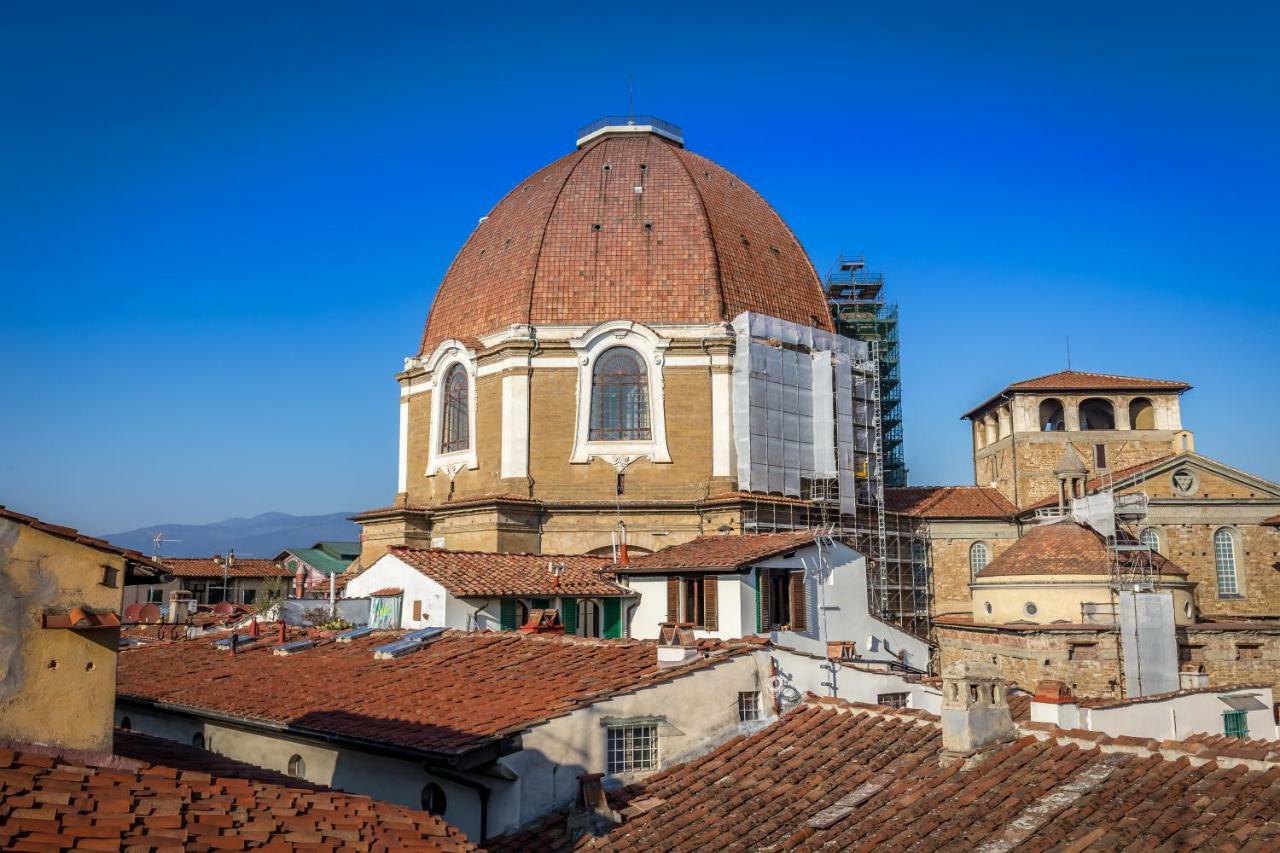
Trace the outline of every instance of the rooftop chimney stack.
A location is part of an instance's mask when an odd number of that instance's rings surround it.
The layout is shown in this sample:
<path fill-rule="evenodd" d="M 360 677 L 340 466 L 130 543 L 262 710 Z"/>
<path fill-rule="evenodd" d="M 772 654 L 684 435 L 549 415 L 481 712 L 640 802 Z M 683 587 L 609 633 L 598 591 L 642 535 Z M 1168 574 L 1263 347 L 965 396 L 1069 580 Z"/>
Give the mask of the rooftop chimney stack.
<path fill-rule="evenodd" d="M 1036 686 L 1036 691 L 1030 707 L 1030 721 L 1048 723 L 1064 729 L 1082 728 L 1079 708 L 1069 688 L 1064 682 L 1057 680 L 1040 680 Z"/>
<path fill-rule="evenodd" d="M 659 668 L 680 665 L 698 656 L 699 652 L 694 631 L 691 626 L 668 623 L 663 623 L 660 627 L 657 651 Z"/>
<path fill-rule="evenodd" d="M 978 661 L 957 661 L 943 670 L 942 717 L 944 760 L 970 755 L 989 746 L 1014 740 L 1016 735 L 1007 701 L 1006 686 L 992 664 Z"/>
<path fill-rule="evenodd" d="M 603 773 L 583 773 L 578 776 L 580 787 L 579 795 L 568 817 L 566 829 L 571 843 L 587 835 L 595 837 L 603 835 L 621 822 L 621 816 L 609 807 L 602 783 Z"/>

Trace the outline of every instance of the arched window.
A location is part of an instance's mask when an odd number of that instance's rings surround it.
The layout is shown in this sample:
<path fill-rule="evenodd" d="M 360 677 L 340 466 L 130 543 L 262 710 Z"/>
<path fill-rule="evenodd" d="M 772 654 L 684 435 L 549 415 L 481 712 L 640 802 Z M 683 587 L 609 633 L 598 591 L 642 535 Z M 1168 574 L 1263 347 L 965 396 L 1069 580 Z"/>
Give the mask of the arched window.
<path fill-rule="evenodd" d="M 1065 428 L 1064 411 L 1063 404 L 1059 400 L 1050 398 L 1041 402 L 1039 406 L 1039 421 L 1041 431 L 1061 431 Z"/>
<path fill-rule="evenodd" d="M 132 726 L 130 717 L 126 715 L 121 720 L 119 726 L 122 730 L 128 731 L 131 730 Z"/>
<path fill-rule="evenodd" d="M 618 441 L 651 440 L 648 389 L 648 373 L 639 353 L 627 347 L 612 347 L 604 352 L 596 361 L 593 368 L 589 433 L 589 439 L 593 441 Z"/>
<path fill-rule="evenodd" d="M 192 746 L 198 749 L 205 749 L 205 739 L 202 732 L 196 732 L 192 737 L 191 742 Z"/>
<path fill-rule="evenodd" d="M 1139 535 L 1139 543 L 1148 547 L 1153 551 L 1159 552 L 1160 548 L 1160 541 L 1158 531 L 1149 527 L 1142 530 Z"/>
<path fill-rule="evenodd" d="M 290 777 L 301 779 L 305 779 L 306 769 L 304 759 L 299 755 L 295 754 L 289 759 L 287 772 Z"/>
<path fill-rule="evenodd" d="M 601 608 L 594 600 L 584 599 L 578 602 L 578 611 L 577 634 L 582 637 L 597 638 L 602 637 L 601 624 Z"/>
<path fill-rule="evenodd" d="M 519 628 L 527 623 L 529 618 L 529 608 L 523 600 L 517 600 L 515 605 L 516 613 L 516 627 Z"/>
<path fill-rule="evenodd" d="M 449 453 L 468 449 L 470 436 L 469 411 L 469 382 L 465 367 L 457 362 L 447 372 L 442 388 L 443 395 L 441 442 L 440 449 L 442 453 Z"/>
<path fill-rule="evenodd" d="M 1082 402 L 1079 407 L 1080 430 L 1115 430 L 1115 420 L 1114 409 L 1110 401 L 1100 398 L 1091 398 Z"/>
<path fill-rule="evenodd" d="M 990 558 L 988 547 L 984 543 L 978 542 L 972 545 L 970 549 L 970 559 L 971 577 L 975 577 L 988 563 Z"/>
<path fill-rule="evenodd" d="M 1144 398 L 1138 398 L 1131 401 L 1129 406 L 1130 429 L 1150 430 L 1155 429 L 1155 410 L 1151 401 Z"/>
<path fill-rule="evenodd" d="M 421 800 L 422 809 L 436 816 L 441 816 L 445 813 L 447 806 L 447 800 L 443 790 L 437 783 L 429 783 L 422 789 Z"/>
<path fill-rule="evenodd" d="M 1214 533 L 1213 542 L 1216 572 L 1217 588 L 1219 596 L 1239 594 L 1238 578 L 1236 568 L 1236 549 L 1234 533 L 1229 528 L 1221 528 Z"/>

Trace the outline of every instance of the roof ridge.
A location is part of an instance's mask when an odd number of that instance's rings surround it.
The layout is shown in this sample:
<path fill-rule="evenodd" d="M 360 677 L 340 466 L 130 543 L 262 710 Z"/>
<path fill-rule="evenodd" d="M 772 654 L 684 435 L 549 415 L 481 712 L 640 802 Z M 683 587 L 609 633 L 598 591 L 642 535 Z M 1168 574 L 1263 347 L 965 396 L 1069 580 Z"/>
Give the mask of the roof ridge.
<path fill-rule="evenodd" d="M 487 551 L 474 549 L 451 549 L 423 548 L 399 544 L 388 546 L 388 550 L 405 551 L 420 553 L 451 554 L 497 556 L 530 557 L 568 557 L 593 560 L 607 561 L 611 559 L 603 556 L 584 554 L 554 553 L 510 552 Z"/>

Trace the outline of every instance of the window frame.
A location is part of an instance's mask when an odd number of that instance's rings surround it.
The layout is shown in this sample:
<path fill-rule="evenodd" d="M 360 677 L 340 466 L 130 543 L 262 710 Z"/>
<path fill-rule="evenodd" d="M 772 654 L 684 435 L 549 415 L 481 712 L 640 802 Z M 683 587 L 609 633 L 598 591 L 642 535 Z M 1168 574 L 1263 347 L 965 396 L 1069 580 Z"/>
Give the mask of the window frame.
<path fill-rule="evenodd" d="M 1160 553 L 1162 547 L 1159 529 L 1149 526 L 1140 530 L 1138 538 L 1139 544 L 1145 544 L 1152 549 L 1153 552 Z M 1152 543 L 1144 540 L 1149 535 L 1155 541 Z"/>
<path fill-rule="evenodd" d="M 439 452 L 443 455 L 462 452 L 468 450 L 471 444 L 470 415 L 470 381 L 465 366 L 459 362 L 454 362 L 447 368 L 439 389 L 442 395 Z M 462 384 L 457 388 L 457 380 Z"/>
<path fill-rule="evenodd" d="M 738 718 L 740 723 L 757 722 L 763 718 L 759 691 L 740 691 L 737 697 Z"/>
<path fill-rule="evenodd" d="M 991 562 L 991 550 L 985 541 L 976 541 L 970 544 L 969 553 L 969 564 L 971 580 L 976 579 L 976 575 Z M 982 558 L 982 565 L 975 568 L 975 556 L 981 548 Z"/>
<path fill-rule="evenodd" d="M 289 777 L 302 780 L 306 780 L 306 766 L 305 759 L 299 754 L 293 754 L 290 758 L 287 764 L 287 769 L 286 773 Z"/>
<path fill-rule="evenodd" d="M 606 725 L 605 737 L 606 771 L 608 775 L 616 775 L 655 771 L 661 769 L 659 746 L 658 721 L 648 721 Z"/>
<path fill-rule="evenodd" d="M 476 446 L 477 392 L 476 388 L 477 372 L 476 354 L 459 341 L 449 340 L 442 343 L 423 366 L 430 372 L 430 379 L 420 388 L 412 383 L 402 394 L 410 394 L 422 390 L 430 391 L 430 421 L 428 441 L 428 459 L 425 475 L 430 477 L 442 472 L 452 476 L 462 469 L 475 470 L 478 466 Z M 468 438 L 466 448 L 445 452 L 443 448 L 445 405 L 444 385 L 456 366 L 461 366 L 467 382 L 467 418 Z"/>
<path fill-rule="evenodd" d="M 1218 598 L 1236 599 L 1244 597 L 1244 588 L 1239 568 L 1239 551 L 1238 534 L 1233 528 L 1224 526 L 1216 529 L 1212 535 L 1211 544 L 1214 557 L 1215 581 L 1215 588 Z M 1230 589 L 1224 589 L 1224 557 L 1230 561 Z M 1224 535 L 1229 547 L 1224 555 L 1220 545 L 1220 539 Z"/>
<path fill-rule="evenodd" d="M 891 692 L 889 693 L 878 693 L 877 696 L 876 704 L 892 708 L 906 709 L 910 707 L 910 692 Z"/>
<path fill-rule="evenodd" d="M 667 445 L 664 392 L 665 352 L 670 342 L 642 324 L 630 321 L 612 321 L 598 325 L 584 334 L 569 341 L 577 357 L 578 377 L 574 439 L 570 460 L 571 464 L 588 464 L 598 457 L 609 462 L 621 471 L 636 460 L 644 458 L 656 463 L 671 463 L 671 457 Z M 617 346 L 634 350 L 647 375 L 647 395 L 649 426 L 649 438 L 595 439 L 591 437 L 593 394 L 596 362 Z"/>
<path fill-rule="evenodd" d="M 652 440 L 652 430 L 649 394 L 648 369 L 640 353 L 632 347 L 617 345 L 605 348 L 593 362 L 591 378 L 591 398 L 589 402 L 588 442 L 647 442 Z"/>

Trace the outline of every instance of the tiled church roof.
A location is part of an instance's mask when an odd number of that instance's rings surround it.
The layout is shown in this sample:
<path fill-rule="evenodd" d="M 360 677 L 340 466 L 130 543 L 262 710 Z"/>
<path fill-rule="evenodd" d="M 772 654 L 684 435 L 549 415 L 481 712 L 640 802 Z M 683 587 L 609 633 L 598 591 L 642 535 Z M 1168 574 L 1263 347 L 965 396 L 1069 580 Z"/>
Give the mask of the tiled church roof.
<path fill-rule="evenodd" d="M 997 488 L 976 486 L 911 486 L 885 489 L 885 505 L 887 510 L 917 517 L 930 518 L 978 518 L 1009 519 L 1016 513 L 1016 509 Z"/>
<path fill-rule="evenodd" d="M 1010 576 L 1041 575 L 1107 575 L 1110 570 L 1110 561 L 1105 540 L 1096 532 L 1085 525 L 1068 520 L 1032 526 L 1022 537 L 977 573 L 977 579 Z M 1160 554 L 1153 554 L 1156 566 L 1161 574 L 1186 576 L 1187 572 Z"/>
<path fill-rule="evenodd" d="M 968 418 L 984 410 L 997 399 L 1009 393 L 1042 391 L 1046 392 L 1061 391 L 1065 392 L 1080 391 L 1170 391 L 1183 392 L 1193 387 L 1185 382 L 1066 370 L 1013 383 L 961 417 Z"/>
<path fill-rule="evenodd" d="M 465 339 L 502 330 L 513 324 L 593 324 L 623 318 L 649 324 L 722 322 L 746 310 L 830 329 L 828 309 L 817 273 L 801 244 L 769 204 L 739 178 L 709 160 L 650 134 L 622 137 L 605 137 L 552 163 L 520 183 L 490 211 L 458 253 L 437 291 L 420 348 L 426 354 L 447 338 Z"/>

